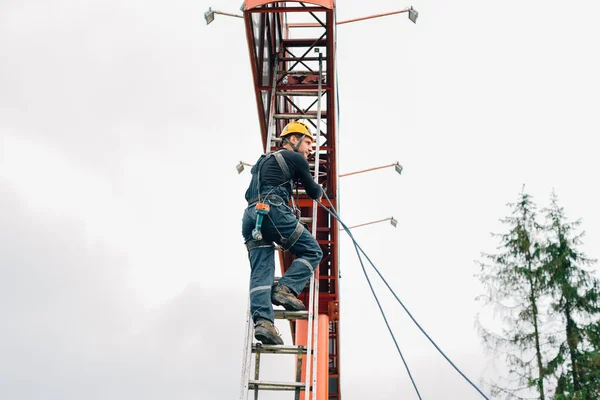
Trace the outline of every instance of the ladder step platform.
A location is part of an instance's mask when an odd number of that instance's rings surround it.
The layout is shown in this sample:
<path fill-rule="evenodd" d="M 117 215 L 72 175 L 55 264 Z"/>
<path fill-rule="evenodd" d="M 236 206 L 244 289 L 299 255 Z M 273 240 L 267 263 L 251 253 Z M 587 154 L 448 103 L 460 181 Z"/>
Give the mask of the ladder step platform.
<path fill-rule="evenodd" d="M 306 56 L 304 57 L 281 57 L 280 56 L 279 61 L 287 62 L 302 61 L 300 62 L 315 61 L 319 61 L 319 57 L 312 57 Z M 322 57 L 322 60 L 325 61 L 327 60 L 327 57 Z"/>
<path fill-rule="evenodd" d="M 312 71 L 308 70 L 283 70 L 281 71 L 277 71 L 278 74 L 283 75 L 319 75 L 319 72 Z M 327 71 L 323 71 L 323 75 L 326 75 Z"/>
<path fill-rule="evenodd" d="M 280 345 L 264 345 L 259 343 L 255 343 L 252 347 L 252 353 L 258 353 L 283 354 L 307 354 L 307 348 L 304 346 Z"/>
<path fill-rule="evenodd" d="M 275 319 L 301 320 L 304 319 L 304 320 L 308 319 L 308 311 L 296 311 L 278 310 L 274 310 L 274 313 Z"/>
<path fill-rule="evenodd" d="M 300 390 L 305 390 L 305 383 L 301 382 L 280 382 L 264 381 L 250 380 L 248 386 L 249 390 L 260 390 L 283 391 L 288 390 L 290 391 L 299 389 Z"/>
<path fill-rule="evenodd" d="M 316 119 L 318 118 L 316 113 L 312 112 L 304 114 L 300 113 L 289 113 L 275 114 L 272 116 L 276 119 Z M 323 118 L 327 118 L 327 111 L 323 110 L 321 114 L 322 119 Z"/>
<path fill-rule="evenodd" d="M 284 47 L 327 47 L 327 39 L 319 39 L 315 40 L 314 38 L 298 38 L 294 39 L 286 39 L 282 40 Z"/>
<path fill-rule="evenodd" d="M 314 97 L 318 97 L 319 94 L 318 91 L 303 91 L 300 90 L 296 91 L 280 91 L 276 93 L 279 96 L 295 96 Z"/>

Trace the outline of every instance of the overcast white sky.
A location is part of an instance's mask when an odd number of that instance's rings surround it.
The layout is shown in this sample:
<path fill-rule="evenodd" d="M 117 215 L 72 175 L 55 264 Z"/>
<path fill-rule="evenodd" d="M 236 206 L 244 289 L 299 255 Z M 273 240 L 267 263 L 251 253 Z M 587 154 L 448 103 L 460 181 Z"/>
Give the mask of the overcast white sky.
<path fill-rule="evenodd" d="M 253 162 L 261 151 L 252 81 L 242 20 L 222 17 L 206 28 L 202 13 L 210 6 L 235 13 L 241 1 L 222 1 L 0 0 L 0 318 L 0 397 L 10 399 L 230 399 L 238 396 L 249 269 L 239 230 L 249 174 L 237 175 L 234 166 L 240 160 Z M 340 100 L 340 173 L 400 161 L 405 170 L 401 177 L 389 169 L 341 180 L 342 218 L 350 225 L 393 216 L 399 221 L 397 228 L 382 224 L 361 228 L 354 235 L 422 325 L 455 362 L 476 382 L 495 376 L 503 367 L 484 353 L 472 322 L 481 306 L 473 300 L 483 289 L 474 277 L 479 253 L 495 249 L 489 233 L 501 229 L 498 219 L 507 215 L 506 203 L 515 199 L 523 183 L 543 207 L 554 187 L 570 219 L 582 217 L 587 234 L 583 251 L 600 258 L 600 192 L 597 185 L 600 84 L 598 49 L 600 4 L 593 1 L 419 1 L 412 4 L 421 13 L 415 26 L 403 15 L 338 27 L 338 61 Z M 344 400 L 416 398 L 346 237 L 342 242 L 341 369 Z M 481 398 L 436 353 L 381 287 L 384 305 L 424 399 L 476 399 Z M 339 1 L 338 20 L 402 9 L 410 4 L 379 0 L 369 2 Z M 289 367 L 270 362 L 263 375 L 285 380 Z M 289 343 L 289 328 L 282 324 L 285 339 Z"/>

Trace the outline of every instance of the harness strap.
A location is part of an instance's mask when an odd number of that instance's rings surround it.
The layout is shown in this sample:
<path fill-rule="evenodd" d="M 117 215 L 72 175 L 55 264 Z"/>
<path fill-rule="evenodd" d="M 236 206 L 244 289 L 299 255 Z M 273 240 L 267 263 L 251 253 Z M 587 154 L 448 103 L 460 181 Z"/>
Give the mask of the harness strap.
<path fill-rule="evenodd" d="M 273 154 L 278 164 L 284 175 L 284 179 L 289 179 L 290 181 L 290 185 L 291 185 L 290 189 L 293 189 L 293 181 L 291 173 L 288 166 L 283 157 L 281 153 L 280 154 L 281 150 L 278 151 L 274 153 Z"/>
<path fill-rule="evenodd" d="M 294 186 L 294 182 L 290 170 L 281 153 L 283 149 L 273 152 L 267 153 L 261 157 L 263 157 L 263 159 L 257 167 L 257 188 L 259 197 L 260 197 L 261 189 L 260 190 L 261 182 L 260 177 L 262 168 L 264 164 L 271 156 L 275 156 L 277 162 L 284 175 L 284 180 L 289 180 L 290 187 L 290 191 L 292 191 Z"/>
<path fill-rule="evenodd" d="M 274 247 L 273 243 L 271 241 L 263 240 L 251 240 L 245 243 L 246 246 L 248 251 L 249 251 L 255 248 L 263 248 Z"/>
<path fill-rule="evenodd" d="M 300 237 L 305 229 L 303 225 L 299 222 L 298 223 L 293 233 L 286 239 L 282 240 L 282 241 L 281 245 L 284 250 L 289 250 L 296 242 Z"/>
<path fill-rule="evenodd" d="M 304 231 L 304 226 L 299 222 L 298 222 L 295 229 L 291 235 L 287 238 L 281 238 L 281 247 L 285 250 L 289 250 L 297 241 L 300 237 Z M 245 243 L 245 245 L 248 251 L 257 248 L 274 248 L 274 245 L 272 241 L 262 240 L 256 240 L 252 239 Z"/>
<path fill-rule="evenodd" d="M 285 198 L 284 200 L 281 196 L 277 195 L 270 194 L 261 198 L 262 201 L 272 200 L 285 203 Z M 248 207 L 255 206 L 259 201 L 258 197 L 253 199 L 250 199 L 252 200 L 248 202 Z"/>

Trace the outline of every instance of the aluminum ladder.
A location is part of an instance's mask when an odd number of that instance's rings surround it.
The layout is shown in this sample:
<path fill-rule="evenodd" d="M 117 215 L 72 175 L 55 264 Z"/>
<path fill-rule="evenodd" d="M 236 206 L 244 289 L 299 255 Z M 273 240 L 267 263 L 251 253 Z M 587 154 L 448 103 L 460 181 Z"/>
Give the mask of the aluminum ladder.
<path fill-rule="evenodd" d="M 307 311 L 295 311 L 275 310 L 275 320 L 307 320 L 307 346 L 285 345 L 265 345 L 254 342 L 254 323 L 252 319 L 248 299 L 248 305 L 240 396 L 240 400 L 247 400 L 251 391 L 255 400 L 259 400 L 259 391 L 295 391 L 294 399 L 299 400 L 301 391 L 307 392 L 305 399 L 316 400 L 317 378 L 317 367 L 318 333 L 319 285 L 319 268 L 317 267 L 311 277 L 309 285 L 309 302 Z M 317 108 L 316 113 L 307 114 L 302 113 L 305 118 L 316 119 L 316 148 L 314 170 L 314 179 L 318 184 L 322 108 L 321 103 L 323 92 L 323 75 L 322 56 L 319 52 L 318 59 L 319 63 L 318 90 L 309 92 L 298 90 L 277 92 L 277 83 L 280 78 L 278 57 L 275 62 L 270 100 L 267 146 L 273 149 L 279 141 L 274 137 L 276 133 L 276 120 L 290 120 L 298 118 L 298 114 L 277 113 L 277 97 L 296 96 L 316 96 Z M 295 381 L 286 382 L 277 382 L 260 379 L 261 354 L 296 355 Z M 312 218 L 303 220 L 311 223 L 311 233 L 316 239 L 317 225 L 317 212 L 318 204 L 314 202 L 313 207 Z M 302 381 L 302 365 L 304 361 L 306 365 L 304 381 Z M 251 361 L 254 353 L 254 363 Z"/>

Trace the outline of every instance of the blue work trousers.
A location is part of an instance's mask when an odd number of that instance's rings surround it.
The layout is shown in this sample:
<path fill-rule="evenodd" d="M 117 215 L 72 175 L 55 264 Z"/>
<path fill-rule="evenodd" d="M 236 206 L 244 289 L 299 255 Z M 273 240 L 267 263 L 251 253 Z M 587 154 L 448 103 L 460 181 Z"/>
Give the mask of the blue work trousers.
<path fill-rule="evenodd" d="M 300 293 L 321 261 L 323 254 L 321 249 L 314 237 L 304 227 L 298 239 L 293 243 L 283 243 L 282 238 L 288 239 L 297 228 L 298 222 L 292 210 L 280 196 L 269 196 L 267 203 L 271 207 L 268 216 L 264 216 L 261 231 L 264 239 L 268 244 L 250 249 L 248 255 L 251 267 L 250 286 L 250 305 L 252 317 L 255 323 L 259 317 L 274 322 L 274 315 L 271 300 L 271 292 L 274 280 L 274 249 L 272 241 L 289 250 L 295 257 L 285 274 L 280 280 L 279 284 L 286 286 L 296 295 Z M 252 232 L 255 227 L 257 215 L 255 205 L 251 205 L 244 212 L 242 223 L 242 235 L 246 243 L 253 241 Z"/>

